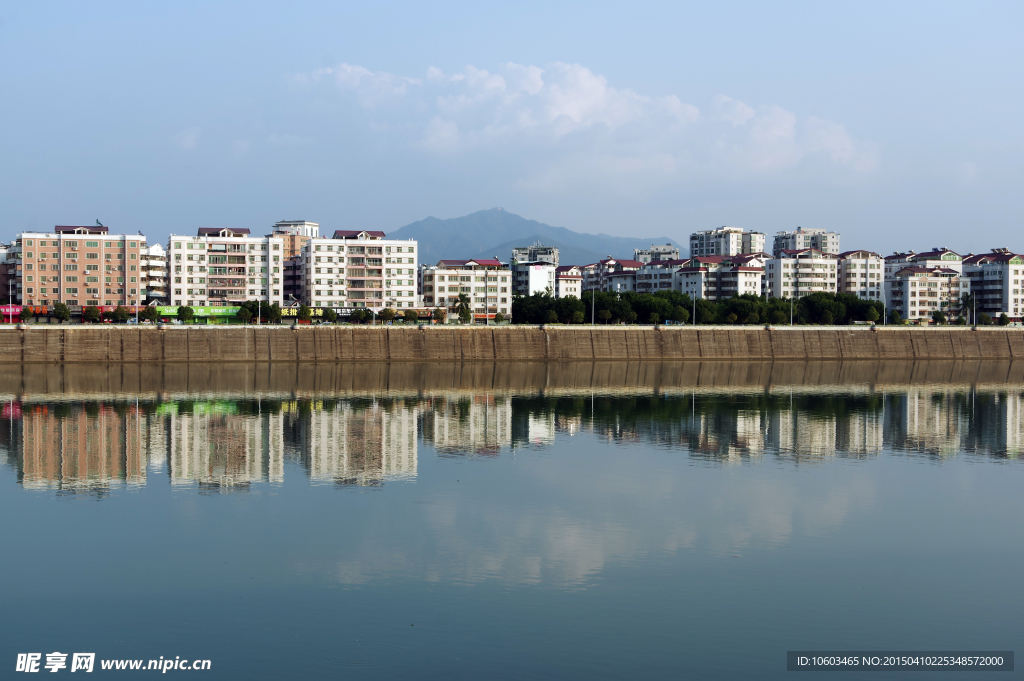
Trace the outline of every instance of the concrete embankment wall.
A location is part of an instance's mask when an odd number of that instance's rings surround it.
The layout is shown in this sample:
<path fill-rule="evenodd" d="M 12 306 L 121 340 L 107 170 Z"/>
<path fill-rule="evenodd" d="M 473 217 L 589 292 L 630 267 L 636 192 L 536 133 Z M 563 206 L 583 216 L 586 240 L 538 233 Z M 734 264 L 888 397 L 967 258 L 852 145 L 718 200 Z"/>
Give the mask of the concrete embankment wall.
<path fill-rule="evenodd" d="M 107 325 L 32 326 L 0 329 L 0 362 L 46 363 L 253 362 L 537 361 L 616 360 L 925 360 L 1024 359 L 1024 330 L 1003 328 L 913 328 L 801 327 L 797 328 L 568 326 L 530 327 L 361 327 L 357 326 L 255 327 L 115 327 Z"/>
<path fill-rule="evenodd" d="M 677 390 L 718 392 L 729 391 L 810 390 L 818 392 L 916 388 L 949 390 L 966 388 L 1024 390 L 1024 361 L 1000 360 L 760 361 L 714 360 L 694 361 L 658 361 L 492 362 L 298 363 L 154 363 L 7 365 L 0 373 L 0 403 L 10 400 L 169 399 L 216 397 L 235 399 L 265 397 L 327 398 L 331 396 L 414 395 L 493 392 L 522 395 L 669 394 Z"/>

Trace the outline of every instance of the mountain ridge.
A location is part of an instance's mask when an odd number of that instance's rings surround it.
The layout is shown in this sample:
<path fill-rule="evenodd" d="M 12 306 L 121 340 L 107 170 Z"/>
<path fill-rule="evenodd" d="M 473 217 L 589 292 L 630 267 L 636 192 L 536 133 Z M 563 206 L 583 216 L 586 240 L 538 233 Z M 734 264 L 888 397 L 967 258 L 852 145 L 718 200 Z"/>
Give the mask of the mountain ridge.
<path fill-rule="evenodd" d="M 441 259 L 466 259 L 498 256 L 503 261 L 510 260 L 512 247 L 527 246 L 538 240 L 546 245 L 559 247 L 561 265 L 586 265 L 607 257 L 632 258 L 634 249 L 669 243 L 679 246 L 674 240 L 663 236 L 643 238 L 617 237 L 605 234 L 590 234 L 578 232 L 528 219 L 500 208 L 491 208 L 455 218 L 441 219 L 431 216 L 404 226 L 388 234 L 388 238 L 401 239 L 416 239 L 419 243 L 421 264 L 432 264 Z"/>

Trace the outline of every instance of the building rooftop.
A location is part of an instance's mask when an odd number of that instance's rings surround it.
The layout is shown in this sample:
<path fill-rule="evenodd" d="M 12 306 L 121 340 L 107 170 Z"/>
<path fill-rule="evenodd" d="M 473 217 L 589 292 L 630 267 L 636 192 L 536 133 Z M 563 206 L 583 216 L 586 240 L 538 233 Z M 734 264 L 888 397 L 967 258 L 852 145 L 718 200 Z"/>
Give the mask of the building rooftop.
<path fill-rule="evenodd" d="M 335 230 L 333 237 L 335 239 L 382 239 L 386 237 L 385 232 L 376 230 Z"/>
<path fill-rule="evenodd" d="M 55 226 L 54 232 L 60 234 L 76 233 L 85 234 L 107 234 L 109 229 L 107 226 L 95 225 L 97 226 Z"/>
<path fill-rule="evenodd" d="M 238 237 L 249 236 L 251 231 L 247 228 L 227 228 L 205 227 L 200 227 L 197 232 L 198 236 L 215 236 Z"/>

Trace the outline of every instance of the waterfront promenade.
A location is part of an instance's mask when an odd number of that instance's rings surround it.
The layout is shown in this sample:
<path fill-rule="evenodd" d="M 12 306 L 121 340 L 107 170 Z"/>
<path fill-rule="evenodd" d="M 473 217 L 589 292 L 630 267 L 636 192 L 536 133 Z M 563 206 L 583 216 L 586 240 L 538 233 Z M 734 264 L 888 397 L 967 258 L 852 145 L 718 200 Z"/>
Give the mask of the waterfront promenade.
<path fill-rule="evenodd" d="M 28 325 L 0 329 L 0 356 L 6 362 L 39 363 L 238 362 L 550 361 L 693 360 L 895 360 L 1024 359 L 1024 330 L 1000 327 L 979 328 L 961 327 L 720 327 L 560 326 L 336 326 L 196 326 Z"/>

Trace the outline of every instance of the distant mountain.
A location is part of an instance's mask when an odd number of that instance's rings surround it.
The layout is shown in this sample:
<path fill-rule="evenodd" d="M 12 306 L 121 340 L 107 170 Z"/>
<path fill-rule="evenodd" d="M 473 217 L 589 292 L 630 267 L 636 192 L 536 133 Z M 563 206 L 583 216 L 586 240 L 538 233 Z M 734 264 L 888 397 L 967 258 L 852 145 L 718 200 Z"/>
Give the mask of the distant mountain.
<path fill-rule="evenodd" d="M 441 259 L 464 259 L 496 256 L 504 261 L 510 260 L 512 247 L 527 246 L 537 241 L 560 248 L 560 265 L 585 265 L 612 256 L 618 258 L 632 258 L 634 249 L 647 248 L 654 244 L 677 244 L 664 236 L 641 238 L 616 237 L 603 234 L 585 234 L 527 219 L 498 207 L 457 218 L 441 219 L 430 217 L 387 233 L 388 238 L 401 239 L 416 239 L 419 243 L 421 263 L 432 264 Z"/>

